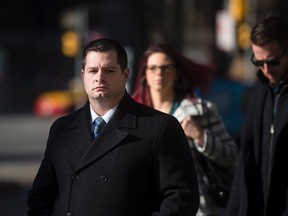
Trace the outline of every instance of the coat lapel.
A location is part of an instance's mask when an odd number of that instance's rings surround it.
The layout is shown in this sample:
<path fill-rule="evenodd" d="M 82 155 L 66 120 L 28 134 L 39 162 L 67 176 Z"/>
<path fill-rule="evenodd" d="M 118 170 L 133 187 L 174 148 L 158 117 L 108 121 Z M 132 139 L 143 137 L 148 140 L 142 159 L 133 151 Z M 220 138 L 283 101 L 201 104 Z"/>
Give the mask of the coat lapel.
<path fill-rule="evenodd" d="M 92 141 L 92 137 L 90 125 L 90 118 L 89 103 L 87 103 L 84 107 L 77 112 L 69 125 L 67 129 L 66 135 L 68 140 L 71 145 L 70 151 L 69 155 L 71 164 L 72 164 L 74 168 L 79 162 L 89 146 L 91 145 Z"/>
<path fill-rule="evenodd" d="M 262 127 L 259 127 L 260 124 L 261 126 L 263 122 L 262 118 L 264 109 L 264 102 L 266 97 L 267 99 L 267 94 L 262 94 L 264 93 L 261 92 L 257 93 L 256 97 L 258 101 L 258 103 L 254 104 L 253 107 L 254 110 L 259 110 L 259 112 L 254 112 L 253 130 L 255 134 L 259 134 L 256 136 L 254 136 L 254 140 L 255 156 L 255 160 L 257 161 L 257 165 L 261 163 L 262 147 L 261 148 L 262 139 L 263 137 L 258 135 L 262 134 Z M 259 102 L 260 100 L 261 102 L 261 103 Z"/>
<path fill-rule="evenodd" d="M 92 163 L 118 146 L 124 138 L 130 134 L 125 129 L 131 128 L 135 128 L 137 121 L 137 117 L 134 112 L 132 106 L 134 102 L 131 102 L 130 95 L 129 97 L 126 93 L 124 97 L 118 107 L 114 115 L 110 121 L 106 124 L 97 138 L 92 142 L 83 155 L 76 168 L 74 172 L 78 172 L 88 166 Z M 129 112 L 132 110 L 133 113 Z"/>

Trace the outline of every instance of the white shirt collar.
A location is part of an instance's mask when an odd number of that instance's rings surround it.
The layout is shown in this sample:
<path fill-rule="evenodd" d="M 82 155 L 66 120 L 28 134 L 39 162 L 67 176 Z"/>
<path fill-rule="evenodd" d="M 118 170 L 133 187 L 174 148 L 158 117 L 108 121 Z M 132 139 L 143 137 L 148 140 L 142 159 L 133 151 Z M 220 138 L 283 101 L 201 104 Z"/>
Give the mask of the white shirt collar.
<path fill-rule="evenodd" d="M 116 106 L 111 109 L 102 116 L 101 116 L 106 123 L 108 123 L 114 114 L 118 106 L 117 104 Z M 91 104 L 90 103 L 91 122 L 92 123 L 95 119 L 96 118 L 100 116 L 92 109 Z"/>

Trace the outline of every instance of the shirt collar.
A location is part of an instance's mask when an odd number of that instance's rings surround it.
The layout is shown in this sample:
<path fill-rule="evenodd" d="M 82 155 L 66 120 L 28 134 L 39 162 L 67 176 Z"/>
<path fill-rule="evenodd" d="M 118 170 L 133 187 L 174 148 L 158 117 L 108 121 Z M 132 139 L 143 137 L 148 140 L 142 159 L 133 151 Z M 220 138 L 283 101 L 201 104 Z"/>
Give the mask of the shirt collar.
<path fill-rule="evenodd" d="M 118 106 L 117 104 L 116 106 L 111 109 L 102 116 L 101 116 L 106 123 L 108 123 L 112 117 L 116 110 Z M 96 118 L 100 116 L 92 109 L 91 104 L 90 103 L 91 122 L 92 123 L 95 119 Z"/>
<path fill-rule="evenodd" d="M 276 92 L 276 94 L 280 91 L 282 87 L 288 84 L 287 80 L 283 80 L 285 81 L 280 81 L 278 84 L 274 85 L 271 83 L 269 83 L 269 85 L 273 90 L 275 94 Z"/>

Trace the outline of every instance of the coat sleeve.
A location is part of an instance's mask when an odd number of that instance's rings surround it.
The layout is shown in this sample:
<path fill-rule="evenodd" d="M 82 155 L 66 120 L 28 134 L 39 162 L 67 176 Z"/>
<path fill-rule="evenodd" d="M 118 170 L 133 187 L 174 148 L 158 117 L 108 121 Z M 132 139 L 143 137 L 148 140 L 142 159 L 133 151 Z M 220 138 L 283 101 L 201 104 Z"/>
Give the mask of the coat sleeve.
<path fill-rule="evenodd" d="M 176 216 L 196 215 L 199 205 L 199 196 L 197 179 L 193 160 L 185 134 L 179 122 L 174 117 L 170 116 L 168 121 L 165 122 L 159 134 L 156 142 L 158 147 L 159 187 L 161 200 L 159 206 L 159 212 L 155 212 L 151 215 L 155 216 L 174 215 Z"/>
<path fill-rule="evenodd" d="M 246 211 L 247 207 L 246 204 L 247 198 L 247 194 L 243 169 L 244 163 L 243 158 L 241 153 L 240 155 L 237 162 L 236 171 L 234 176 L 234 180 L 231 188 L 230 195 L 225 214 L 226 216 L 230 216 L 232 215 L 237 216 L 246 215 Z"/>
<path fill-rule="evenodd" d="M 241 139 L 240 152 L 236 168 L 235 169 L 234 181 L 232 187 L 228 204 L 226 212 L 226 216 L 234 215 L 237 216 L 243 215 L 247 215 L 248 203 L 248 198 L 247 179 L 252 176 L 248 175 L 246 170 L 256 165 L 254 163 L 250 163 L 254 160 L 251 160 L 252 155 L 252 144 L 255 142 L 253 134 L 253 127 L 255 112 L 255 102 L 258 97 L 256 89 L 260 82 L 256 82 L 253 88 L 252 94 L 249 100 L 249 103 L 246 112 L 245 119 L 245 123 L 241 135 Z"/>
<path fill-rule="evenodd" d="M 206 105 L 207 111 L 205 115 L 200 117 L 200 123 L 205 130 L 205 134 L 206 138 L 205 148 L 201 149 L 202 148 L 197 148 L 203 155 L 212 161 L 221 166 L 226 167 L 234 167 L 237 158 L 239 153 L 239 149 L 237 145 L 226 130 L 224 123 L 219 113 L 218 113 L 216 105 L 210 102 L 209 101 Z"/>
<path fill-rule="evenodd" d="M 50 148 L 52 142 L 52 138 L 53 130 L 56 130 L 53 125 L 50 130 L 49 136 L 47 144 L 47 147 L 45 151 L 44 158 L 42 161 L 37 174 L 34 180 L 32 188 L 28 193 L 27 205 L 28 207 L 27 216 L 46 216 L 51 215 L 53 211 L 53 207 L 55 199 L 58 193 L 58 185 L 53 165 L 49 158 L 49 154 Z"/>

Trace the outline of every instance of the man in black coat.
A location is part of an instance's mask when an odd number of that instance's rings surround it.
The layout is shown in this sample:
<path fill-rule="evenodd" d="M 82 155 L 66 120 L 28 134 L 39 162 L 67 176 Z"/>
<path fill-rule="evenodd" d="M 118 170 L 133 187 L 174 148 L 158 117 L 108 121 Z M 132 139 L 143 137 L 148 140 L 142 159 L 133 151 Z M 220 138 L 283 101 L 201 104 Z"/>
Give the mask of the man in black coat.
<path fill-rule="evenodd" d="M 231 193 L 227 212 L 227 216 L 288 216 L 288 172 L 285 171 L 288 164 L 288 58 L 287 50 L 288 44 L 288 26 L 286 22 L 280 18 L 274 15 L 269 15 L 257 23 L 251 33 L 251 37 L 253 54 L 251 58 L 252 63 L 260 69 L 257 74 L 258 80 L 254 87 L 253 93 L 251 96 L 247 112 L 246 121 L 241 142 L 241 153 L 233 187 Z"/>
<path fill-rule="evenodd" d="M 74 112 L 55 121 L 51 127 L 44 157 L 38 172 L 28 196 L 28 216 L 42 216 L 46 215 L 63 216 L 148 216 L 152 215 L 156 216 L 191 216 L 197 213 L 199 201 L 197 180 L 193 162 L 185 135 L 178 121 L 173 117 L 136 103 L 126 92 L 125 86 L 129 73 L 127 65 L 127 55 L 123 47 L 113 40 L 109 39 L 99 39 L 89 43 L 85 48 L 82 57 L 82 77 L 88 100 L 85 106 Z M 94 134 L 95 124 L 100 125 L 101 131 Z M 99 115 L 103 120 L 98 120 Z M 100 123 L 104 121 L 104 126 Z"/>

